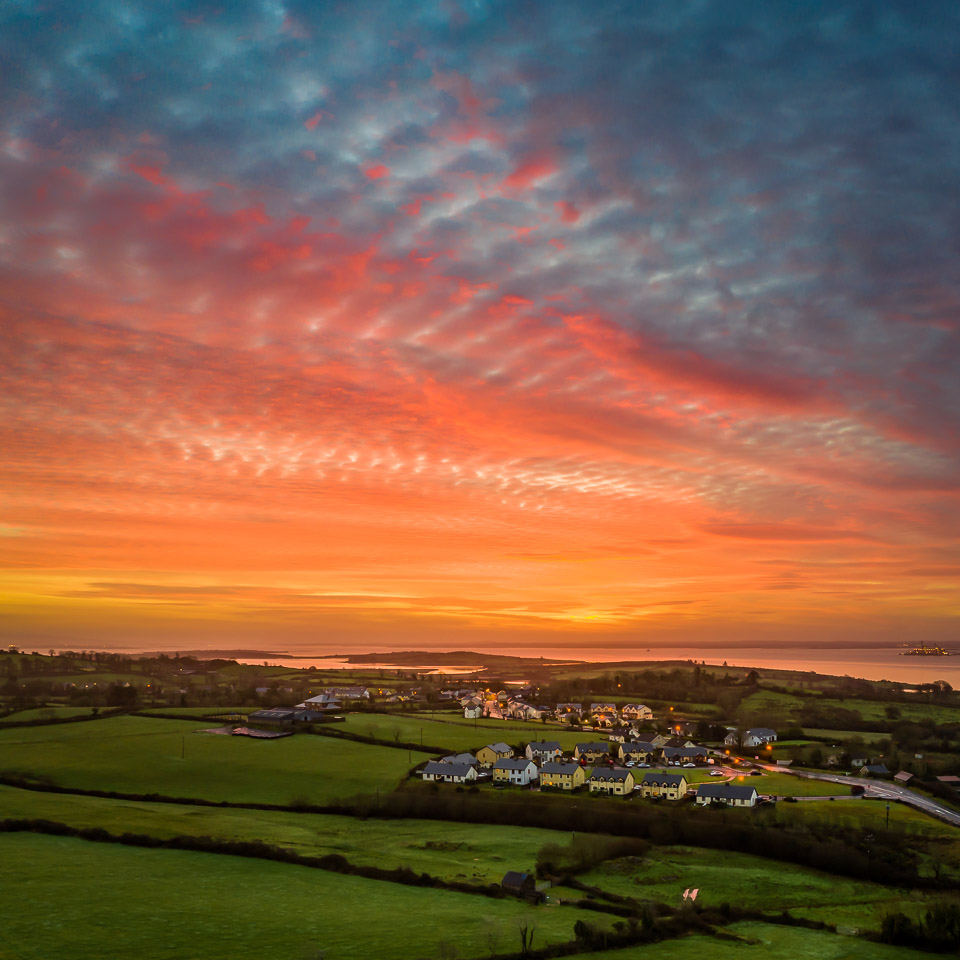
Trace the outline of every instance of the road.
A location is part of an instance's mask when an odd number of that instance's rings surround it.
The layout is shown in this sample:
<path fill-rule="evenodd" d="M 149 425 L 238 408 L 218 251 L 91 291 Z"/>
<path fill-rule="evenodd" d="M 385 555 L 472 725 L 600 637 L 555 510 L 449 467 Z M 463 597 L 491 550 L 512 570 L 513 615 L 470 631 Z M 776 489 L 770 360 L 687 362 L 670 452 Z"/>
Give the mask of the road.
<path fill-rule="evenodd" d="M 803 778 L 819 780 L 840 784 L 846 787 L 859 786 L 865 787 L 866 795 L 892 801 L 900 801 L 925 813 L 952 825 L 960 827 L 960 813 L 934 799 L 902 786 L 885 781 L 817 772 L 796 770 L 771 764 L 757 764 L 770 772 L 786 773 Z"/>

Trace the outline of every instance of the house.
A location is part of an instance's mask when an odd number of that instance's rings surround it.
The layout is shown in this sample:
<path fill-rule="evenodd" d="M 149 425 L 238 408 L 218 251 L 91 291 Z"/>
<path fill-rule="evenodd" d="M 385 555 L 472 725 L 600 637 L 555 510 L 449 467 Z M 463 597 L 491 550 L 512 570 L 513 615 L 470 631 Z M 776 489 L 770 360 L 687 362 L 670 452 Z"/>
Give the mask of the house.
<path fill-rule="evenodd" d="M 658 734 L 652 738 L 651 742 L 657 747 L 661 749 L 665 747 L 690 747 L 695 746 L 694 742 L 684 737 L 678 736 L 674 734 L 666 733 L 668 734 Z"/>
<path fill-rule="evenodd" d="M 515 719 L 528 720 L 539 720 L 548 712 L 545 708 L 533 705 L 519 699 L 513 699 L 508 702 L 504 712 L 509 716 Z"/>
<path fill-rule="evenodd" d="M 708 751 L 702 747 L 693 746 L 691 747 L 664 747 L 662 751 L 663 759 L 668 762 L 678 762 L 682 763 L 700 761 L 706 758 Z"/>
<path fill-rule="evenodd" d="M 892 778 L 895 782 L 903 786 L 908 785 L 909 781 L 914 778 L 914 774 L 901 770 Z"/>
<path fill-rule="evenodd" d="M 683 774 L 675 774 L 656 772 L 646 772 L 640 782 L 643 797 L 660 797 L 671 800 L 678 800 L 686 796 L 687 788 L 687 782 Z"/>
<path fill-rule="evenodd" d="M 289 727 L 298 719 L 298 715 L 300 711 L 287 708 L 279 708 L 275 709 L 267 709 L 255 711 L 248 715 L 247 720 L 252 723 L 280 727 Z"/>
<path fill-rule="evenodd" d="M 604 793 L 610 795 L 628 795 L 633 791 L 635 783 L 632 771 L 622 768 L 605 768 L 594 770 L 589 780 L 589 790 L 593 793 Z"/>
<path fill-rule="evenodd" d="M 475 700 L 467 700 L 463 706 L 463 716 L 467 719 L 477 719 L 483 716 L 483 705 L 481 701 Z"/>
<path fill-rule="evenodd" d="M 501 882 L 501 888 L 505 891 L 512 894 L 523 897 L 532 897 L 536 895 L 536 883 L 533 874 L 513 871 L 508 871 L 504 876 Z"/>
<path fill-rule="evenodd" d="M 561 755 L 562 751 L 560 743 L 556 741 L 545 741 L 541 742 L 532 742 L 528 743 L 525 751 L 526 757 L 539 763 L 558 759 Z"/>
<path fill-rule="evenodd" d="M 590 703 L 589 713 L 593 714 L 604 714 L 617 716 L 618 712 L 617 705 L 611 702 L 601 702 L 599 703 Z"/>
<path fill-rule="evenodd" d="M 452 763 L 469 765 L 474 766 L 478 766 L 478 761 L 471 753 L 461 753 L 460 754 L 450 755 L 443 757 L 440 762 L 445 763 Z"/>
<path fill-rule="evenodd" d="M 955 790 L 960 790 L 960 777 L 953 775 L 936 776 L 937 781 Z"/>
<path fill-rule="evenodd" d="M 746 731 L 741 738 L 739 731 L 735 729 L 730 731 L 724 739 L 724 743 L 728 746 L 750 748 L 764 745 L 777 739 L 776 732 L 770 728 L 751 728 Z"/>
<path fill-rule="evenodd" d="M 478 750 L 476 756 L 479 763 L 482 768 L 490 768 L 500 759 L 512 758 L 514 754 L 513 749 L 508 745 L 501 742 L 487 745 Z"/>
<path fill-rule="evenodd" d="M 881 763 L 877 764 L 866 764 L 860 768 L 859 773 L 860 777 L 876 777 L 885 778 L 890 776 L 890 772 L 884 764 Z"/>
<path fill-rule="evenodd" d="M 545 787 L 566 790 L 573 790 L 583 786 L 586 778 L 584 767 L 578 763 L 573 762 L 565 763 L 553 761 L 547 761 L 541 766 L 539 780 L 541 788 Z"/>
<path fill-rule="evenodd" d="M 428 761 L 422 772 L 422 779 L 426 781 L 435 781 L 440 780 L 445 782 L 462 783 L 477 780 L 477 768 L 471 765 L 436 761 Z"/>
<path fill-rule="evenodd" d="M 574 753 L 575 758 L 579 761 L 583 761 L 587 763 L 595 763 L 609 758 L 611 746 L 606 742 L 593 742 L 589 743 L 578 743 L 575 748 Z"/>
<path fill-rule="evenodd" d="M 323 714 L 337 712 L 342 709 L 342 704 L 339 699 L 324 693 L 307 699 L 296 706 L 300 708 L 313 710 Z"/>
<path fill-rule="evenodd" d="M 571 702 L 569 703 L 558 703 L 556 707 L 555 713 L 558 719 L 562 722 L 579 723 L 582 713 L 582 704 Z"/>
<path fill-rule="evenodd" d="M 529 785 L 531 781 L 538 779 L 538 769 L 535 763 L 527 758 L 508 758 L 497 760 L 493 767 L 493 777 L 494 783 L 507 783 L 524 786 Z"/>
<path fill-rule="evenodd" d="M 532 704 L 526 704 L 526 718 L 529 720 L 541 720 L 549 716 L 552 712 L 550 708 L 542 705 Z"/>
<path fill-rule="evenodd" d="M 359 686 L 334 686 L 324 688 L 323 692 L 333 698 L 345 701 L 370 700 L 370 692 L 367 687 Z"/>
<path fill-rule="evenodd" d="M 757 790 L 752 786 L 725 783 L 705 783 L 698 785 L 696 793 L 696 804 L 701 805 L 707 805 L 715 803 L 749 807 L 755 806 L 757 799 Z"/>
<path fill-rule="evenodd" d="M 645 741 L 634 741 L 625 743 L 620 746 L 619 753 L 621 761 L 626 762 L 649 762 L 653 757 L 656 752 L 656 748 L 652 743 Z"/>
<path fill-rule="evenodd" d="M 504 713 L 500 703 L 495 697 L 491 699 L 485 699 L 483 703 L 483 716 L 494 719 L 504 719 Z"/>
<path fill-rule="evenodd" d="M 653 720 L 653 712 L 648 706 L 641 704 L 625 704 L 621 710 L 621 713 L 624 719 L 636 721 L 649 720 Z"/>

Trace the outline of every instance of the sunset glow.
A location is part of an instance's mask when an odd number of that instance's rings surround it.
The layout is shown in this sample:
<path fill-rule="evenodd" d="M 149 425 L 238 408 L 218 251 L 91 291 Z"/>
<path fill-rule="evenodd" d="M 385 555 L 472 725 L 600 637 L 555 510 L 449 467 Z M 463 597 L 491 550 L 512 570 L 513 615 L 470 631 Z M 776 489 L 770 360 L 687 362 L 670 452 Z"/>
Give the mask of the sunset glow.
<path fill-rule="evenodd" d="M 520 648 L 565 651 L 754 639 L 784 642 L 953 639 L 958 614 L 960 289 L 956 172 L 960 165 L 953 52 L 936 23 L 912 18 L 908 5 L 630 4 L 605 23 L 603 4 L 192 4 L 147 10 L 110 3 L 7 11 L 0 25 L 5 77 L 0 135 L 0 549 L 3 631 L 12 641 L 39 646 Z"/>

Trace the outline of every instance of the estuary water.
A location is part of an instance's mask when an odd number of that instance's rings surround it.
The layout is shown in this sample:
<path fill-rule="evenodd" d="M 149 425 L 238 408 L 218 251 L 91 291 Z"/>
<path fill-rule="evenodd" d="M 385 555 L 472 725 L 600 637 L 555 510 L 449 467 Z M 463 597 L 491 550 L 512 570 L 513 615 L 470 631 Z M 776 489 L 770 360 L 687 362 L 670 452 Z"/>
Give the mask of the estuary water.
<path fill-rule="evenodd" d="M 888 646 L 832 648 L 801 648 L 792 646 L 726 649 L 715 647 L 662 647 L 592 648 L 576 653 L 568 648 L 555 650 L 544 647 L 488 650 L 496 654 L 557 660 L 570 663 L 580 661 L 596 663 L 689 660 L 715 665 L 797 670 L 866 679 L 919 683 L 943 680 L 960 689 L 960 651 L 951 656 L 902 656 L 902 648 Z M 245 659 L 240 662 L 279 664 L 298 667 L 321 667 L 325 669 L 397 669 L 454 676 L 465 676 L 476 672 L 476 666 L 431 664 L 428 652 L 418 664 L 400 664 L 390 660 L 390 651 L 384 651 L 376 663 L 350 663 L 341 647 L 326 657 L 323 651 L 291 651 L 291 658 L 266 657 Z"/>

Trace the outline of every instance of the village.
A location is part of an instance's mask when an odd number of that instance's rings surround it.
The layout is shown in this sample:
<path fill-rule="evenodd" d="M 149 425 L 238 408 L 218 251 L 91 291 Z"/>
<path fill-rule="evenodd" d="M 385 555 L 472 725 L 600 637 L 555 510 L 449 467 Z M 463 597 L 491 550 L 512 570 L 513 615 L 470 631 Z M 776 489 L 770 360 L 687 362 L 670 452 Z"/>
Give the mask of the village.
<path fill-rule="evenodd" d="M 718 805 L 749 808 L 784 800 L 797 803 L 797 796 L 762 792 L 749 780 L 766 776 L 766 767 L 790 768 L 791 759 L 773 759 L 771 752 L 779 736 L 771 727 L 714 727 L 725 736 L 713 744 L 698 744 L 684 733 L 694 726 L 676 716 L 658 724 L 652 708 L 642 703 L 591 702 L 559 702 L 554 707 L 532 704 L 513 691 L 469 688 L 441 690 L 438 697 L 449 712 L 457 708 L 464 720 L 473 720 L 479 732 L 484 721 L 538 721 L 563 728 L 599 733 L 604 739 L 580 742 L 565 750 L 558 740 L 531 740 L 516 746 L 498 740 L 471 752 L 452 753 L 421 764 L 410 773 L 425 782 L 463 787 L 520 788 L 571 794 L 582 792 L 604 796 L 657 801 L 692 801 L 698 806 Z M 354 709 L 368 709 L 377 692 L 363 686 L 329 687 L 293 707 L 260 710 L 247 715 L 244 727 L 233 728 L 232 733 L 257 737 L 288 736 L 296 725 L 340 718 L 335 715 Z M 886 779 L 892 777 L 885 765 L 860 758 L 853 772 L 862 777 Z M 406 695 L 384 697 L 391 704 L 418 697 L 419 690 Z M 891 779 L 905 787 L 912 775 L 903 771 Z M 864 796 L 863 786 L 853 788 L 848 796 Z"/>

